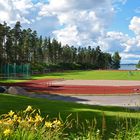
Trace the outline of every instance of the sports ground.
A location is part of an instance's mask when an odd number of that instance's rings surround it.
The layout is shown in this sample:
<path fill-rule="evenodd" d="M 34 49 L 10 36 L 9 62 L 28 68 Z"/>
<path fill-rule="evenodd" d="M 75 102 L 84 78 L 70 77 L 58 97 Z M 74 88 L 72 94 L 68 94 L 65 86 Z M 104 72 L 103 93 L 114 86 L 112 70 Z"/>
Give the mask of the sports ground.
<path fill-rule="evenodd" d="M 47 114 L 53 118 L 57 117 L 58 113 L 60 113 L 64 120 L 71 112 L 72 116 L 72 120 L 78 117 L 74 114 L 78 114 L 80 122 L 87 120 L 91 121 L 93 118 L 97 118 L 97 122 L 100 124 L 98 128 L 102 127 L 102 114 L 106 114 L 105 115 L 107 130 L 105 135 L 108 137 L 116 130 L 118 126 L 122 126 L 122 125 L 127 117 L 134 119 L 139 119 L 140 101 L 139 89 L 140 85 L 140 81 L 139 72 L 134 73 L 130 76 L 128 72 L 112 71 L 84 71 L 80 72 L 68 72 L 50 73 L 42 75 L 38 75 L 34 76 L 31 80 L 23 81 L 2 81 L 1 84 L 8 86 L 20 86 L 24 88 L 29 91 L 30 97 L 26 97 L 17 95 L 3 94 L 0 95 L 1 102 L 0 103 L 0 114 L 5 113 L 10 110 L 20 110 L 24 108 L 28 105 L 31 105 L 41 109 L 41 110 L 45 115 Z M 134 110 L 129 110 L 128 108 L 136 109 Z M 38 98 L 29 98 L 31 97 L 40 97 Z M 119 122 L 116 126 L 116 123 L 119 119 Z M 78 132 L 80 131 L 78 126 Z M 76 104 L 81 103 L 83 104 Z"/>
<path fill-rule="evenodd" d="M 22 80 L 16 81 L 1 81 L 1 85 L 12 86 L 18 86 L 22 87 L 28 91 L 29 91 L 29 96 L 30 96 L 34 97 L 33 93 L 35 93 L 35 97 L 39 97 L 46 98 L 54 100 L 59 100 L 70 101 L 88 104 L 104 105 L 123 106 L 139 106 L 140 86 L 140 71 L 136 71 L 104 70 L 93 70 L 91 71 L 74 71 L 54 72 L 45 74 L 35 75 L 31 77 L 31 80 L 27 80 L 23 81 Z"/>
<path fill-rule="evenodd" d="M 21 86 L 30 91 L 38 93 L 49 93 L 53 94 L 72 95 L 102 95 L 100 94 L 107 95 L 126 95 L 140 92 L 140 72 L 138 71 L 121 71 L 99 70 L 97 71 L 70 71 L 60 72 L 50 73 L 43 75 L 37 75 L 32 77 L 32 80 L 30 80 L 18 83 L 12 83 L 12 85 L 10 81 L 10 85 Z"/>

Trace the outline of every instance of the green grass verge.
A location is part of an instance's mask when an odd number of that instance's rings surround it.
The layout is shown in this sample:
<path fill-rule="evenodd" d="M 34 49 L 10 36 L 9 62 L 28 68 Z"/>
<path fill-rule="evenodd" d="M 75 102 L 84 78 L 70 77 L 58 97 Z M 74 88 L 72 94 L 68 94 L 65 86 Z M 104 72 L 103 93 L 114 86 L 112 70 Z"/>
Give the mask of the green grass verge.
<path fill-rule="evenodd" d="M 0 83 L 13 83 L 24 82 L 28 80 L 16 80 L 12 79 L 8 79 L 6 80 L 0 80 Z"/>
<path fill-rule="evenodd" d="M 16 111 L 23 110 L 29 105 L 30 105 L 41 110 L 43 116 L 48 115 L 49 115 L 50 118 L 58 118 L 58 117 L 60 113 L 61 118 L 65 120 L 68 115 L 72 114 L 70 118 L 71 119 L 77 119 L 77 115 L 78 117 L 79 122 L 85 122 L 85 120 L 92 121 L 90 120 L 94 120 L 95 117 L 97 121 L 97 126 L 100 130 L 102 128 L 102 124 L 103 114 L 105 114 L 105 125 L 107 129 L 107 133 L 106 136 L 109 137 L 110 137 L 111 133 L 113 133 L 118 127 L 122 127 L 122 125 L 119 126 L 120 122 L 125 122 L 126 118 L 132 119 L 134 123 L 138 121 L 140 118 L 140 112 L 131 111 L 124 108 L 107 106 L 96 106 L 84 105 L 75 103 L 58 101 L 51 101 L 46 99 L 32 98 L 20 96 L 8 95 L 1 94 L 0 97 L 0 114 L 6 113 L 10 111 L 11 110 Z M 76 129 L 72 131 L 77 131 Z"/>
<path fill-rule="evenodd" d="M 73 79 L 90 80 L 140 80 L 140 71 L 122 71 L 100 70 L 94 70 L 90 71 L 72 71 L 60 72 L 56 72 L 52 73 L 44 74 L 33 76 L 32 75 L 32 79 L 37 79 L 48 78 L 52 79 L 50 78 L 56 78 Z"/>

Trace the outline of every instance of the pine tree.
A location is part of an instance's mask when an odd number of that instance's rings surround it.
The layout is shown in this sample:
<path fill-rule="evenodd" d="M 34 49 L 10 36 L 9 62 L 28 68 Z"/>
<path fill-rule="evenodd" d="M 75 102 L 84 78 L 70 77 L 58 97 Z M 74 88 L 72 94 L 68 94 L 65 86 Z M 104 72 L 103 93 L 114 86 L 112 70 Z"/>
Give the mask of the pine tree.
<path fill-rule="evenodd" d="M 115 69 L 119 69 L 120 67 L 120 62 L 121 58 L 118 52 L 115 52 L 113 56 L 112 57 L 112 68 Z"/>

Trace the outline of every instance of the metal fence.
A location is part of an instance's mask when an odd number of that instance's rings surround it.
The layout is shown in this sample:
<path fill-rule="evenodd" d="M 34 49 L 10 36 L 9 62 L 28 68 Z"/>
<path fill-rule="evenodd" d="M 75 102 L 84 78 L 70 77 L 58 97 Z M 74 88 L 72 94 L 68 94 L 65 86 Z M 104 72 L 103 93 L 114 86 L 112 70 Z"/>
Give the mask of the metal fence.
<path fill-rule="evenodd" d="M 13 64 L 4 64 L 0 65 L 0 79 L 29 79 L 30 77 L 31 70 L 30 69 L 30 64 L 20 64 L 20 65 L 15 63 Z"/>

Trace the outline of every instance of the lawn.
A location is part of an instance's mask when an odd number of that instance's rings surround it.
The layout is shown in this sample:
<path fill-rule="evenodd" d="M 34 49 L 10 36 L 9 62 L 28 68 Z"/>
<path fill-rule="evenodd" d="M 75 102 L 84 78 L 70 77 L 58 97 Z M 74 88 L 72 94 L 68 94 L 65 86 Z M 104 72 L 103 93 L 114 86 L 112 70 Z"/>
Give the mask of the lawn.
<path fill-rule="evenodd" d="M 24 82 L 28 80 L 16 80 L 12 79 L 2 80 L 0 78 L 0 83 L 4 83 L 2 82 L 7 83 L 13 83 Z"/>
<path fill-rule="evenodd" d="M 0 94 L 0 114 L 6 113 L 10 111 L 10 110 L 17 111 L 25 109 L 28 105 L 30 105 L 41 110 L 43 116 L 48 115 L 49 115 L 50 118 L 55 118 L 59 116 L 59 114 L 64 121 L 68 115 L 72 114 L 70 118 L 71 119 L 77 119 L 77 115 L 78 117 L 78 121 L 81 122 L 85 122 L 85 120 L 88 120 L 90 122 L 96 118 L 97 122 L 97 128 L 101 129 L 102 125 L 103 114 L 105 114 L 105 125 L 107 130 L 106 135 L 106 137 L 110 137 L 110 135 L 119 127 L 120 129 L 124 123 L 125 126 L 126 118 L 134 118 L 130 121 L 137 122 L 140 118 L 140 113 L 138 112 L 132 111 L 122 108 L 118 107 L 102 106 L 95 106 L 85 105 L 74 103 L 58 101 L 50 101 L 46 99 L 32 98 L 20 96 L 8 95 Z M 73 132 L 74 131 L 80 131 L 80 128 L 74 128 Z"/>
<path fill-rule="evenodd" d="M 89 80 L 140 80 L 140 71 L 123 71 L 115 70 L 117 71 L 109 70 L 92 70 L 86 71 L 88 70 L 82 71 L 81 70 L 77 71 L 73 70 L 73 71 L 56 72 L 47 73 L 47 74 L 32 75 L 31 78 L 32 79 L 41 79 L 45 78 L 52 79 L 59 79 L 57 78 L 64 79 L 72 79 Z M 11 80 L 0 80 L 0 82 L 9 83 L 21 82 L 28 81 L 26 80 L 15 80 L 9 79 Z"/>
<path fill-rule="evenodd" d="M 51 73 L 40 75 L 32 76 L 33 79 L 50 78 L 50 79 L 52 78 L 56 78 L 73 79 L 90 80 L 140 80 L 140 71 L 121 71 L 105 70 L 92 70 L 90 71 L 73 71 L 57 72 Z"/>

